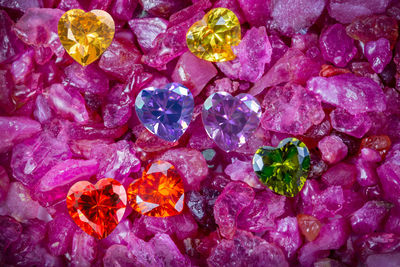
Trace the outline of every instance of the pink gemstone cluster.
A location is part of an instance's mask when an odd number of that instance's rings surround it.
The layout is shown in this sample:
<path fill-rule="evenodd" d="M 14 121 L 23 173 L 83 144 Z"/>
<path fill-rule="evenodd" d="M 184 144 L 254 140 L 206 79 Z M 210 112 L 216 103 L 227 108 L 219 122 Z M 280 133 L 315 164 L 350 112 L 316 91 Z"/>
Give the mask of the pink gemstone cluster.
<path fill-rule="evenodd" d="M 364 266 L 400 266 L 400 43 L 398 39 L 400 15 L 400 1 L 380 0 L 102 0 L 0 0 L 0 266 Z M 143 167 L 155 160 L 164 160 L 174 165 L 181 176 L 185 192 L 185 204 L 182 214 L 165 218 L 142 216 L 128 206 L 120 223 L 107 238 L 97 240 L 77 227 L 68 214 L 65 198 L 71 185 L 86 180 L 94 184 L 103 177 L 113 178 L 126 187 L 141 176 Z M 311 171 L 303 189 L 295 198 L 289 198 L 275 194 L 260 183 L 251 166 L 251 158 L 260 146 L 276 146 L 285 137 L 295 137 L 306 143 L 311 155 Z M 143 88 L 161 88 L 172 82 L 179 82 L 189 89 L 195 100 L 190 126 L 179 140 L 166 141 L 149 132 L 141 123 L 134 110 L 136 97 Z M 83 68 L 66 54 L 57 36 L 57 23 L 63 12 L 73 8 L 107 10 L 116 22 L 116 33 L 113 42 L 99 60 Z M 241 24 L 243 38 L 239 46 L 233 48 L 236 60 L 218 63 L 205 62 L 189 53 L 186 43 L 186 31 L 213 7 L 225 7 L 235 12 Z M 261 122 L 243 145 L 221 149 L 207 134 L 202 121 L 203 102 L 216 93 L 234 101 L 243 93 L 259 102 L 263 113 L 239 112 L 240 118 L 250 113 Z"/>

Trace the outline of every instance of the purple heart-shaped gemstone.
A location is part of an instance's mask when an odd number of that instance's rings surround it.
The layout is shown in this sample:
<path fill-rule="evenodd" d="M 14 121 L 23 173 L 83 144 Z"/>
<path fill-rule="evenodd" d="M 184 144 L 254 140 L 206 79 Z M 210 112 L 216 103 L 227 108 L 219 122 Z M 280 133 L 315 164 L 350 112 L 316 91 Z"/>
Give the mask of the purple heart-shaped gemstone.
<path fill-rule="evenodd" d="M 225 92 L 217 92 L 208 97 L 203 106 L 202 119 L 207 133 L 221 149 L 228 152 L 234 150 L 247 142 L 248 138 L 252 136 L 252 135 L 259 125 L 262 112 L 259 102 L 252 96 L 248 94 L 240 94 L 234 97 Z"/>
<path fill-rule="evenodd" d="M 181 137 L 188 127 L 192 118 L 194 106 L 194 101 L 193 96 L 188 88 L 178 83 L 171 83 L 162 88 L 149 87 L 142 90 L 138 95 L 135 102 L 135 108 L 137 116 L 143 125 L 152 133 L 167 141 L 175 142 Z"/>

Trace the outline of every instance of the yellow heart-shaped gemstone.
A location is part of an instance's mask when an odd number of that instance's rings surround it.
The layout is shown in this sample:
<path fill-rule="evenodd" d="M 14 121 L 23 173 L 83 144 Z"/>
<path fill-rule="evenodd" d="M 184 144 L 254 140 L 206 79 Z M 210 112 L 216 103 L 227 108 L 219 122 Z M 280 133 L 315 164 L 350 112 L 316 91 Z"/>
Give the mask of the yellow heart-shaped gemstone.
<path fill-rule="evenodd" d="M 72 9 L 63 14 L 58 23 L 58 34 L 62 45 L 70 56 L 83 66 L 89 65 L 100 57 L 102 53 L 106 50 L 111 43 L 113 39 L 115 31 L 115 25 L 112 17 L 106 12 L 102 10 L 93 10 L 87 13 L 80 9 Z"/>
<path fill-rule="evenodd" d="M 189 50 L 198 57 L 205 60 L 213 62 L 220 62 L 232 60 L 236 57 L 232 50 L 232 46 L 236 46 L 240 43 L 241 35 L 240 23 L 237 17 L 231 10 L 224 8 L 216 8 L 209 11 L 201 20 L 194 23 L 187 32 L 186 39 Z"/>

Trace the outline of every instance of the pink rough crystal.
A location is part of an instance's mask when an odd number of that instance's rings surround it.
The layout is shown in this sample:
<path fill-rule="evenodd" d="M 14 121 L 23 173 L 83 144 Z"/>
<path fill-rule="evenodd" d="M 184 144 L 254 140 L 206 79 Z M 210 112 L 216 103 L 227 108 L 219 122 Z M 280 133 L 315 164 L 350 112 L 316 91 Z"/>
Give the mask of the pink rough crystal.
<path fill-rule="evenodd" d="M 134 264 L 134 260 L 128 250 L 127 246 L 115 244 L 108 247 L 103 258 L 103 265 L 106 267 L 116 266 L 125 267 L 131 266 Z M 133 256 L 135 259 L 136 257 Z"/>
<path fill-rule="evenodd" d="M 54 217 L 52 221 L 48 222 L 47 227 L 47 231 L 48 241 L 47 246 L 49 251 L 52 255 L 57 256 L 62 255 L 66 253 L 71 250 L 72 239 L 75 232 L 78 228 L 74 223 L 69 216 L 63 213 L 59 213 L 56 217 Z"/>
<path fill-rule="evenodd" d="M 37 183 L 44 174 L 59 162 L 71 158 L 71 151 L 66 143 L 51 136 L 49 133 L 44 132 L 40 135 L 26 140 L 18 145 L 14 146 L 11 161 L 11 168 L 12 168 L 14 177 L 25 185 L 32 186 Z"/>
<path fill-rule="evenodd" d="M 141 55 L 139 50 L 132 41 L 126 39 L 121 37 L 116 36 L 113 40 L 111 44 L 107 49 L 102 55 L 100 59 L 99 64 L 100 69 L 114 77 L 122 82 L 126 82 L 130 76 L 132 69 L 136 63 L 140 63 Z"/>
<path fill-rule="evenodd" d="M 97 249 L 97 243 L 95 238 L 87 234 L 80 229 L 79 229 L 72 235 L 71 254 L 71 266 L 90 266 L 92 262 L 96 259 Z"/>
<path fill-rule="evenodd" d="M 115 18 L 118 18 L 118 20 L 122 20 L 127 21 L 132 18 L 133 13 L 138 4 L 137 0 L 114 0 L 111 6 L 111 10 L 110 14 Z"/>
<path fill-rule="evenodd" d="M 319 77 L 311 78 L 307 83 L 307 89 L 319 96 L 320 99 L 324 102 L 344 109 L 353 115 L 366 112 L 373 111 L 383 112 L 386 108 L 386 103 L 382 88 L 370 78 L 360 77 L 353 74 L 341 74 L 329 78 Z"/>
<path fill-rule="evenodd" d="M 6 199 L 7 194 L 9 190 L 9 188 L 10 180 L 8 175 L 4 167 L 0 166 L 0 203 L 4 200 Z"/>
<path fill-rule="evenodd" d="M 388 63 L 391 61 L 392 57 L 392 52 L 390 46 L 390 41 L 385 38 L 381 38 L 377 40 L 368 42 L 365 46 L 364 51 L 364 52 L 367 59 L 371 65 L 372 69 L 377 73 L 382 73 Z"/>
<path fill-rule="evenodd" d="M 0 140 L 2 140 L 0 146 L 0 153 L 6 152 L 12 148 L 15 145 L 32 136 L 41 131 L 41 124 L 27 117 L 0 117 L 0 130 L 1 128 L 0 136 Z"/>
<path fill-rule="evenodd" d="M 356 180 L 357 169 L 354 165 L 342 162 L 333 166 L 326 171 L 322 176 L 322 181 L 329 186 L 334 186 L 339 185 L 343 187 L 344 188 L 351 188 L 354 183 Z"/>
<path fill-rule="evenodd" d="M 0 36 L 2 36 L 2 41 L 0 47 L 1 47 L 0 54 L 0 63 L 5 62 L 12 58 L 18 54 L 23 51 L 23 45 L 21 41 L 20 41 L 12 30 L 14 23 L 7 14 L 4 10 L 0 10 Z"/>
<path fill-rule="evenodd" d="M 154 46 L 153 42 L 159 34 L 163 33 L 167 30 L 168 23 L 165 19 L 159 18 L 137 18 L 129 21 L 129 25 L 132 30 L 136 36 L 139 44 L 142 49 L 142 51 L 146 53 L 150 51 Z"/>
<path fill-rule="evenodd" d="M 341 67 L 345 67 L 354 57 L 357 53 L 357 49 L 355 45 L 353 40 L 347 35 L 345 27 L 341 24 L 337 23 L 327 28 L 321 35 L 319 41 L 321 51 L 323 56 L 325 60 L 333 63 L 337 66 Z"/>
<path fill-rule="evenodd" d="M 335 19 L 344 24 L 352 22 L 355 18 L 375 14 L 384 13 L 387 7 L 391 0 L 371 0 L 367 1 L 361 0 L 331 0 L 328 6 L 328 10 L 331 17 Z"/>
<path fill-rule="evenodd" d="M 400 145 L 396 144 L 392 149 L 390 154 L 382 165 L 378 167 L 377 172 L 379 176 L 383 191 L 386 199 L 394 204 L 398 206 L 400 205 L 400 200 L 398 197 L 398 190 L 400 190 Z"/>
<path fill-rule="evenodd" d="M 188 2 L 187 0 L 139 0 L 140 4 L 142 5 L 144 10 L 154 16 L 161 17 L 165 17 L 167 18 L 172 14 L 180 10 L 186 6 L 187 6 Z"/>
<path fill-rule="evenodd" d="M 340 161 L 346 157 L 348 152 L 348 148 L 338 136 L 333 135 L 331 136 L 327 136 L 320 140 L 318 144 L 318 147 L 321 152 L 323 160 L 330 164 L 332 164 L 336 163 Z"/>
<path fill-rule="evenodd" d="M 267 21 L 270 16 L 272 5 L 272 1 L 270 0 L 254 0 L 250 1 L 246 0 L 238 0 L 238 1 L 247 21 L 252 25 L 255 26 L 262 26 L 266 25 Z"/>
<path fill-rule="evenodd" d="M 325 7 L 325 0 L 303 0 L 294 2 L 290 0 L 276 0 L 274 2 L 271 14 L 273 21 L 272 23 L 275 24 L 282 34 L 290 36 L 302 30 L 305 30 L 313 24 L 318 18 L 321 14 Z"/>
<path fill-rule="evenodd" d="M 296 254 L 297 250 L 302 246 L 302 240 L 300 234 L 299 228 L 296 217 L 288 217 L 278 220 L 276 229 L 269 232 L 269 239 L 273 242 L 279 245 L 285 253 L 286 257 L 289 259 L 293 258 Z"/>
<path fill-rule="evenodd" d="M 391 204 L 383 201 L 369 201 L 364 204 L 364 206 L 355 212 L 351 215 L 350 220 L 351 226 L 353 231 L 358 234 L 365 234 L 373 232 L 377 230 L 388 213 L 391 207 Z"/>
<path fill-rule="evenodd" d="M 254 188 L 260 189 L 264 188 L 264 186 L 260 181 L 254 171 L 251 163 L 249 160 L 245 161 L 238 160 L 234 160 L 231 164 L 226 167 L 225 172 L 233 181 L 241 181 L 246 183 L 250 186 Z"/>
<path fill-rule="evenodd" d="M 200 184 L 206 177 L 208 173 L 208 167 L 206 162 L 202 154 L 198 151 L 193 149 L 183 148 L 179 148 L 177 149 L 171 149 L 167 151 L 158 157 L 157 156 L 157 160 L 164 160 L 170 162 L 182 175 L 183 182 L 186 190 L 195 190 L 199 188 Z"/>
<path fill-rule="evenodd" d="M 324 112 L 319 101 L 311 94 L 304 89 L 301 85 L 292 84 L 288 84 L 285 86 L 277 86 L 270 89 L 265 96 L 263 102 L 263 106 L 265 106 L 265 111 L 261 120 L 261 125 L 263 129 L 296 135 L 303 134 L 312 126 L 321 123 L 325 116 Z"/>
<path fill-rule="evenodd" d="M 222 193 L 218 198 L 215 203 L 214 208 L 214 212 L 215 220 L 219 227 L 219 230 L 222 236 L 229 239 L 233 238 L 236 232 L 237 224 L 237 218 L 240 213 L 251 203 L 255 196 L 255 194 L 252 188 L 245 184 L 240 182 L 232 182 L 227 185 Z"/>
<path fill-rule="evenodd" d="M 41 0 L 0 0 L 0 7 L 4 8 L 8 8 L 13 9 L 17 11 L 25 12 L 30 8 L 39 8 L 43 7 L 43 4 Z"/>
<path fill-rule="evenodd" d="M 358 138 L 362 138 L 370 129 L 372 125 L 372 121 L 366 113 L 364 113 L 353 115 L 343 109 L 338 108 L 331 112 L 330 116 L 332 127 L 336 130 Z"/>
<path fill-rule="evenodd" d="M 256 95 L 262 92 L 265 88 L 277 85 L 286 82 L 292 82 L 301 84 L 305 84 L 310 78 L 314 76 L 318 76 L 320 69 L 320 64 L 314 61 L 308 57 L 303 54 L 300 50 L 291 48 L 281 57 L 261 79 L 257 81 L 254 85 L 250 90 L 250 94 Z M 273 51 L 274 54 L 274 48 Z"/>
<path fill-rule="evenodd" d="M 289 265 L 281 249 L 273 244 L 269 243 L 263 239 L 245 231 L 237 231 L 232 240 L 226 239 L 222 240 L 212 251 L 210 256 L 207 260 L 208 265 L 213 267 L 218 266 L 271 266 L 288 267 Z"/>
<path fill-rule="evenodd" d="M 178 62 L 172 75 L 173 81 L 180 83 L 189 88 L 194 97 L 200 94 L 202 90 L 211 79 L 217 75 L 217 71 L 212 63 L 204 60 L 199 59 L 190 52 L 187 52 L 181 56 Z"/>

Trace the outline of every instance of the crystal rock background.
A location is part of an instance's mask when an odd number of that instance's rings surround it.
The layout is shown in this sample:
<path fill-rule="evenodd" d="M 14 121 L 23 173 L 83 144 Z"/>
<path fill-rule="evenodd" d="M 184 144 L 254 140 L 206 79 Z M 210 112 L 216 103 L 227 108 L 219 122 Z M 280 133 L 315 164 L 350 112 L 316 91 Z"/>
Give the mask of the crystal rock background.
<path fill-rule="evenodd" d="M 192 0 L 0 0 L 0 266 L 365 266 L 400 266 L 400 45 L 398 38 L 400 3 L 396 0 Z M 82 180 L 96 181 L 105 177 L 115 178 L 126 187 L 141 176 L 144 166 L 154 160 L 165 160 L 174 165 L 181 175 L 185 189 L 185 205 L 182 215 L 164 218 L 143 217 L 128 207 L 123 220 L 108 237 L 99 241 L 79 230 L 67 213 L 65 199 L 71 185 Z M 201 107 L 207 97 L 218 91 L 224 91 L 234 95 L 247 92 L 257 98 L 263 110 L 260 126 L 245 145 L 229 153 L 221 151 L 204 131 L 201 120 Z M 195 98 L 194 116 L 188 129 L 178 142 L 166 142 L 149 133 L 139 122 L 134 111 L 135 96 L 145 87 L 161 87 L 170 82 L 179 82 L 189 88 Z M 290 198 L 274 194 L 260 183 L 252 169 L 251 158 L 260 145 L 275 146 L 286 137 L 295 137 L 306 143 L 310 150 L 311 170 L 303 189 L 296 197 Z M 57 23 L 63 12 L 73 8 L 107 10 L 116 22 L 116 33 L 113 42 L 99 60 L 85 68 L 74 62 L 65 52 L 57 37 Z M 233 49 L 237 59 L 220 63 L 202 61 L 188 51 L 185 36 L 190 26 L 213 7 L 226 7 L 235 12 L 241 24 L 243 41 Z"/>

